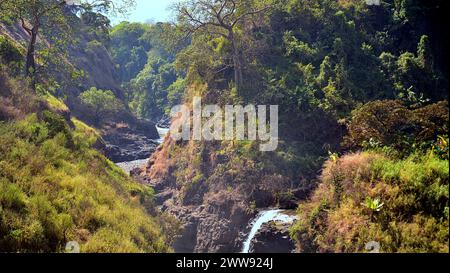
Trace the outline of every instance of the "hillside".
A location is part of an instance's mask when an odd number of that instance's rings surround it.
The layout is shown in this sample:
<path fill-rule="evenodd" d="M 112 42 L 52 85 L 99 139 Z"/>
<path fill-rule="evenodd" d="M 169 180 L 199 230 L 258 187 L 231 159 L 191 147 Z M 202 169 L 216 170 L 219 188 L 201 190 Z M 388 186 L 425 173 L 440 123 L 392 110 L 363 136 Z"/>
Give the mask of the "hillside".
<path fill-rule="evenodd" d="M 201 96 L 204 104 L 233 105 L 251 103 L 257 105 L 280 105 L 280 144 L 275 152 L 260 152 L 258 142 L 244 141 L 174 141 L 168 138 L 163 147 L 153 155 L 146 169 L 139 178 L 153 186 L 164 209 L 182 219 L 185 224 L 184 232 L 174 250 L 184 252 L 235 252 L 241 249 L 249 221 L 268 208 L 292 209 L 300 205 L 297 211 L 298 221 L 290 231 L 299 252 L 364 252 L 367 242 L 378 241 L 385 252 L 448 252 L 448 200 L 448 156 L 439 158 L 433 155 L 438 146 L 448 155 L 448 63 L 441 58 L 449 44 L 443 34 L 436 30 L 440 22 L 434 16 L 442 11 L 433 4 L 386 1 L 382 6 L 367 6 L 361 1 L 275 1 L 270 12 L 249 18 L 237 26 L 244 81 L 240 87 L 226 83 L 236 83 L 233 70 L 231 41 L 218 34 L 224 31 L 219 27 L 206 27 L 192 36 L 192 43 L 177 55 L 177 63 L 187 71 L 188 86 L 184 95 L 185 104 L 190 105 L 194 96 Z M 385 205 L 380 213 L 367 210 L 366 199 L 370 201 L 378 200 Z M 190 17 L 184 11 L 180 13 L 180 21 L 189 24 Z M 380 157 L 378 164 L 366 162 L 366 157 Z M 328 177 L 330 172 L 338 176 L 336 182 Z M 197 8 L 209 9 L 196 0 Z M 342 174 L 332 164 L 345 168 Z M 330 163 L 329 158 L 339 158 L 336 163 Z M 367 150 L 360 156 L 352 154 Z"/>
<path fill-rule="evenodd" d="M 115 161 L 123 161 L 148 157 L 155 149 L 155 144 L 151 141 L 159 137 L 153 122 L 136 118 L 129 109 L 126 104 L 113 115 L 104 115 L 97 121 L 93 110 L 81 102 L 79 98 L 80 94 L 93 87 L 103 90 L 111 90 L 115 97 L 122 101 L 125 101 L 125 93 L 118 78 L 118 73 L 106 44 L 102 44 L 102 34 L 97 32 L 95 27 L 66 12 L 72 24 L 71 43 L 67 45 L 67 50 L 45 49 L 45 45 L 56 41 L 48 40 L 44 37 L 39 37 L 38 45 L 43 48 L 41 54 L 46 55 L 50 51 L 51 57 L 45 60 L 46 64 L 42 64 L 42 84 L 40 88 L 40 93 L 45 94 L 49 93 L 62 99 L 67 106 L 73 116 L 99 129 L 103 138 L 106 142 L 102 150 L 109 158 Z M 21 56 L 25 54 L 27 42 L 29 37 L 19 23 L 5 22 L 0 22 L 0 33 L 4 39 L 5 49 L 9 43 Z M 130 148 L 124 147 L 120 141 L 134 141 L 141 138 L 141 145 L 150 147 L 142 149 L 132 147 Z M 20 55 L 16 63 L 20 65 Z"/>
<path fill-rule="evenodd" d="M 176 2 L 171 8 L 175 22 L 144 23 L 122 22 L 112 26 L 110 19 L 130 7 L 117 7 L 122 1 L 99 1 L 99 5 L 89 3 L 71 4 L 54 0 L 22 2 L 5 0 L 0 3 L 0 197 L 0 252 L 63 252 L 67 241 L 80 242 L 82 252 L 271 253 L 351 253 L 370 252 L 403 253 L 448 253 L 449 203 L 449 65 L 449 33 L 442 30 L 448 23 L 448 2 L 444 0 L 384 0 L 377 4 L 361 0 L 192 0 Z"/>
<path fill-rule="evenodd" d="M 2 10 L 0 25 L 0 222 L 0 252 L 25 253 L 55 253 L 73 251 L 67 248 L 68 242 L 75 242 L 83 253 L 147 253 L 170 252 L 170 234 L 176 230 L 177 224 L 173 218 L 158 211 L 153 200 L 153 191 L 150 187 L 137 183 L 107 158 L 105 154 L 111 159 L 118 158 L 129 151 L 119 149 L 118 153 L 112 153 L 116 139 L 139 138 L 148 141 L 159 138 L 154 123 L 139 120 L 124 106 L 116 115 L 102 115 L 98 121 L 94 120 L 93 109 L 82 102 L 79 95 L 92 87 L 111 90 L 115 102 L 121 103 L 125 96 L 115 73 L 115 66 L 106 47 L 97 41 L 98 37 L 91 33 L 92 28 L 74 16 L 70 17 L 74 24 L 73 43 L 65 50 L 56 50 L 58 42 L 52 34 L 43 32 L 37 39 L 37 64 L 39 69 L 37 84 L 32 88 L 29 80 L 21 73 L 30 37 L 23 27 L 9 18 L 5 18 Z M 141 156 L 147 156 L 156 148 L 155 143 L 152 149 Z"/>
<path fill-rule="evenodd" d="M 75 241 L 80 244 L 82 252 L 163 252 L 170 251 L 162 228 L 166 220 L 156 210 L 153 201 L 153 192 L 151 188 L 138 184 L 125 175 L 122 171 L 92 147 L 100 136 L 97 131 L 71 116 L 71 128 L 55 108 L 44 99 L 37 97 L 18 80 L 12 78 L 2 69 L 0 76 L 1 81 L 0 136 L 0 190 L 0 248 L 2 252 L 65 252 L 66 242 Z"/>

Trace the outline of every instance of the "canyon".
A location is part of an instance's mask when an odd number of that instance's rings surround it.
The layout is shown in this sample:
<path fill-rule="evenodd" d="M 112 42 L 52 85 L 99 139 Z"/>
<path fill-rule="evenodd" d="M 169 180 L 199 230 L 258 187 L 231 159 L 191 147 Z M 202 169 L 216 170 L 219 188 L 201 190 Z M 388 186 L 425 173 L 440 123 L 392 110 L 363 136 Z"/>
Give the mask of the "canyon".
<path fill-rule="evenodd" d="M 119 167 L 139 182 L 151 185 L 155 191 L 155 201 L 160 210 L 171 214 L 182 222 L 182 232 L 177 237 L 173 245 L 175 252 L 182 253 L 204 252 L 265 253 L 273 252 L 280 253 L 290 253 L 295 251 L 295 244 L 289 236 L 288 229 L 296 219 L 287 211 L 279 209 L 262 208 L 251 212 L 247 211 L 241 200 L 225 200 L 225 202 L 215 202 L 197 206 L 185 206 L 178 204 L 176 199 L 179 194 L 176 188 L 170 186 L 166 181 L 156 182 L 146 175 L 145 169 L 149 166 L 149 159 L 141 149 L 133 149 L 141 146 L 128 145 L 122 149 L 133 155 L 132 160 L 124 162 L 115 162 Z M 159 143 L 161 146 L 155 148 L 152 152 L 163 149 L 165 136 L 168 134 L 169 128 L 156 127 L 159 135 L 159 139 L 152 139 L 150 143 Z"/>

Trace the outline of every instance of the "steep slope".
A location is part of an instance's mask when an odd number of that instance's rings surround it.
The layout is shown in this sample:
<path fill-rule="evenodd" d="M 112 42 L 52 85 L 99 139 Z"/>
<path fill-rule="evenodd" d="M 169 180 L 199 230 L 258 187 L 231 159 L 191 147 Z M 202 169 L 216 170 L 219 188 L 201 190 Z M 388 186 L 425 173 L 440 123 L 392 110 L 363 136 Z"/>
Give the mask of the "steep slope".
<path fill-rule="evenodd" d="M 181 219 L 184 225 L 183 232 L 173 246 L 176 252 L 211 252 L 215 253 L 226 252 L 239 252 L 242 248 L 245 233 L 249 232 L 249 222 L 258 213 L 258 209 L 275 206 L 288 209 L 296 208 L 296 202 L 305 198 L 306 194 L 313 188 L 314 184 L 305 179 L 301 179 L 299 173 L 293 172 L 293 163 L 289 155 L 282 151 L 287 148 L 284 143 L 278 151 L 265 153 L 258 151 L 259 143 L 248 141 L 215 141 L 211 142 L 189 141 L 174 141 L 169 135 L 151 158 L 146 168 L 139 173 L 134 172 L 134 178 L 153 187 L 156 194 L 155 201 L 162 206 L 162 210 Z M 191 91 L 205 87 L 197 86 L 191 86 Z"/>
<path fill-rule="evenodd" d="M 72 15 L 73 29 L 72 39 L 77 42 L 70 44 L 67 56 L 55 56 L 55 58 L 62 58 L 67 66 L 82 72 L 75 80 L 71 79 L 71 74 L 66 70 L 53 69 L 51 76 L 55 77 L 60 84 L 53 93 L 65 98 L 65 102 L 72 115 L 85 122 L 98 127 L 106 142 L 99 147 L 109 158 L 117 162 L 144 158 L 149 156 L 154 150 L 156 146 L 153 140 L 160 138 L 154 123 L 144 120 L 137 119 L 126 107 L 114 116 L 105 117 L 100 124 L 96 124 L 93 120 L 92 110 L 83 104 L 78 97 L 82 92 L 92 87 L 113 91 L 116 97 L 123 101 L 125 100 L 125 95 L 118 80 L 115 66 L 107 49 L 103 44 L 96 40 L 97 36 L 89 34 L 89 28 L 82 23 L 80 19 Z M 5 38 L 19 50 L 23 56 L 28 40 L 28 35 L 18 23 L 10 24 L 0 22 L 0 35 Z M 48 42 L 41 35 L 39 43 L 44 44 Z M 139 144 L 121 146 L 125 143 L 135 142 Z"/>
<path fill-rule="evenodd" d="M 448 159 L 444 159 L 431 153 L 423 154 L 415 154 L 403 160 L 398 160 L 380 152 L 372 152 L 345 155 L 334 162 L 330 160 L 325 166 L 320 187 L 313 193 L 311 199 L 301 204 L 298 210 L 299 222 L 291 229 L 291 233 L 297 241 L 298 250 L 302 252 L 329 252 L 333 253 L 374 251 L 388 253 L 449 253 L 449 227 L 448 200 L 449 163 Z M 379 247 L 371 250 L 371 243 Z"/>
<path fill-rule="evenodd" d="M 78 26 L 74 26 L 76 32 L 73 38 L 76 41 L 69 50 L 69 62 L 78 69 L 85 72 L 85 76 L 78 79 L 76 86 L 72 86 L 70 90 L 66 90 L 67 95 L 72 99 L 79 95 L 78 94 L 87 89 L 94 86 L 100 89 L 112 90 L 116 96 L 123 99 L 124 95 L 116 76 L 114 65 L 106 48 L 98 42 L 91 39 L 81 31 L 81 23 L 78 19 Z M 18 22 L 10 24 L 2 22 L 0 24 L 0 34 L 6 36 L 18 46 L 22 52 L 26 50 L 26 46 L 29 40 L 28 35 Z M 40 40 L 41 43 L 46 43 L 45 39 L 41 35 Z M 59 77 L 68 77 L 62 73 Z"/>
<path fill-rule="evenodd" d="M 12 79 L 3 69 L 0 73 L 0 100 L 3 104 L 0 108 L 0 203 L 0 252 L 64 252 L 67 242 L 74 241 L 81 246 L 81 252 L 170 252 L 164 231 L 171 219 L 158 213 L 153 202 L 153 192 L 151 188 L 136 183 L 92 147 L 100 137 L 96 130 L 69 116 L 74 128 L 70 128 L 64 118 L 57 114 L 65 105 L 54 98 L 50 105 L 47 99 L 38 97 L 28 90 L 21 80 Z M 3 102 L 9 102 L 6 108 Z"/>

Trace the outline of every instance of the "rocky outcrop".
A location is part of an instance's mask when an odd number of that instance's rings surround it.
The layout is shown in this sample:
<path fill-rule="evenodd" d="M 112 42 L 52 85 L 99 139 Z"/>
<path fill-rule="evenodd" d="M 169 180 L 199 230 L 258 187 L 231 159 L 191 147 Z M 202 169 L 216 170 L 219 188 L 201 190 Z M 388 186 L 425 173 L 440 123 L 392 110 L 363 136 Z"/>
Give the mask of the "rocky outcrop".
<path fill-rule="evenodd" d="M 252 241 L 252 245 L 250 249 L 250 253 L 291 253 L 295 252 L 295 242 L 291 238 L 289 234 L 289 230 L 290 224 L 285 224 L 278 222 L 270 221 L 272 222 L 265 223 L 257 233 Z"/>
<path fill-rule="evenodd" d="M 173 205 L 170 200 L 165 202 L 164 209 L 182 221 L 183 225 L 183 231 L 175 241 L 173 247 L 176 253 L 232 253 L 239 252 L 241 245 L 237 239 L 240 233 L 247 225 L 253 215 L 247 212 L 244 205 L 237 200 L 223 199 L 204 205 L 197 207 L 188 207 Z"/>
<path fill-rule="evenodd" d="M 196 142 L 178 143 L 168 137 L 149 160 L 147 169 L 133 172 L 132 176 L 137 180 L 153 187 L 155 191 L 155 201 L 162 211 L 169 213 L 179 219 L 183 225 L 182 233 L 176 239 L 173 247 L 176 252 L 186 253 L 237 253 L 242 250 L 244 233 L 249 230 L 248 224 L 256 216 L 257 208 L 264 208 L 276 205 L 277 199 L 274 193 L 277 189 L 289 189 L 288 185 L 283 177 L 269 174 L 263 176 L 252 167 L 251 163 L 242 165 L 236 169 L 232 168 L 227 169 L 233 155 L 226 153 L 217 153 L 216 148 L 211 142 L 202 147 Z M 286 197 L 284 207 L 292 208 L 297 205 Z"/>
<path fill-rule="evenodd" d="M 249 230 L 248 226 L 250 222 L 256 215 L 257 209 L 277 206 L 281 196 L 286 196 L 283 200 L 283 207 L 293 208 L 297 205 L 293 201 L 299 193 L 288 194 L 294 184 L 285 176 L 259 170 L 254 161 L 237 153 L 235 147 L 225 146 L 214 142 L 176 141 L 167 136 L 164 142 L 151 157 L 146 168 L 132 173 L 133 177 L 140 182 L 151 186 L 155 191 L 155 201 L 161 210 L 179 219 L 183 225 L 183 230 L 175 240 L 173 247 L 176 252 L 187 253 L 236 253 L 242 250 L 244 233 Z"/>
<path fill-rule="evenodd" d="M 241 248 L 242 244 L 238 239 L 241 231 L 245 230 L 250 220 L 255 215 L 248 210 L 248 205 L 243 202 L 243 197 L 223 191 L 212 191 L 206 183 L 200 181 L 197 187 L 192 187 L 189 193 L 184 192 L 177 183 L 173 176 L 168 173 L 173 173 L 173 169 L 167 166 L 167 161 L 170 157 L 168 149 L 172 140 L 168 139 L 163 145 L 158 147 L 158 154 L 161 156 L 154 155 L 149 161 L 149 166 L 155 166 L 152 170 L 152 175 L 149 175 L 149 170 L 137 170 L 132 172 L 132 176 L 137 180 L 153 187 L 155 191 L 155 201 L 162 211 L 166 212 L 174 216 L 182 222 L 182 233 L 177 236 L 173 245 L 175 252 L 180 253 L 229 253 L 238 252 Z M 162 154 L 167 156 L 161 157 Z"/>
<path fill-rule="evenodd" d="M 131 128 L 130 124 L 121 123 L 117 124 L 110 124 L 104 127 L 103 140 L 105 141 L 105 145 L 103 149 L 105 155 L 112 161 L 117 163 L 137 160 L 149 158 L 155 151 L 158 145 L 157 139 L 159 139 L 159 135 L 154 124 L 150 123 L 144 124 L 140 124 L 139 127 Z"/>

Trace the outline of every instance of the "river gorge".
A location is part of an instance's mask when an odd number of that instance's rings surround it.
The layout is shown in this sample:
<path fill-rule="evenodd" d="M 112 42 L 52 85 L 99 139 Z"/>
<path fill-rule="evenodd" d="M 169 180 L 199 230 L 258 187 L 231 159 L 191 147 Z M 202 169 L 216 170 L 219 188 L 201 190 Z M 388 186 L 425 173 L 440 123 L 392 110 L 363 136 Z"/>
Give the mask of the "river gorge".
<path fill-rule="evenodd" d="M 130 174 L 131 171 L 135 169 L 142 168 L 147 164 L 149 157 L 150 156 L 144 156 L 141 158 L 139 158 L 135 160 L 115 163 L 118 166 L 128 174 Z M 159 139 L 156 139 L 151 142 L 159 143 L 157 144 L 162 144 L 166 135 L 167 135 L 169 129 L 160 127 L 156 127 L 159 135 Z"/>
<path fill-rule="evenodd" d="M 251 215 L 245 215 L 245 217 L 237 217 L 237 222 L 230 224 L 242 228 L 236 233 L 236 238 L 228 237 L 231 239 L 230 244 L 235 244 L 233 252 L 248 253 L 290 253 L 295 251 L 295 246 L 294 242 L 289 235 L 289 229 L 296 220 L 294 210 L 285 210 L 274 208 L 268 208 L 266 209 L 260 209 Z M 183 233 L 174 244 L 175 251 L 184 253 L 189 252 L 202 252 L 192 244 L 197 244 L 197 229 L 204 225 L 198 222 L 208 218 L 205 214 L 205 207 L 200 205 L 197 209 L 189 208 L 175 212 L 185 223 Z M 137 180 L 142 180 L 139 176 L 140 170 L 145 169 L 149 161 L 149 157 L 145 157 L 130 161 L 116 163 L 124 172 L 134 177 L 137 175 Z M 171 197 L 172 193 L 168 193 L 157 187 L 156 190 L 156 202 L 161 210 L 165 211 L 169 209 L 164 203 Z M 162 145 L 169 129 L 156 126 L 160 137 L 151 141 Z M 233 218 L 229 220 L 233 223 Z M 210 222 L 211 220 L 205 221 Z"/>

